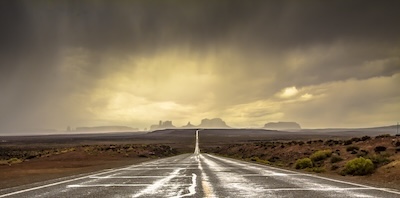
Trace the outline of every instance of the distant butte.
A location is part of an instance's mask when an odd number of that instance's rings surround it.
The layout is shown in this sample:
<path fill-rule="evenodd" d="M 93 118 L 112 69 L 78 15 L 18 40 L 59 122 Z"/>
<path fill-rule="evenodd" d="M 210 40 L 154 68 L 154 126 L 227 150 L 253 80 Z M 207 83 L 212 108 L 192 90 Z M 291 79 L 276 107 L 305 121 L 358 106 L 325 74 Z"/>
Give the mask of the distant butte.
<path fill-rule="evenodd" d="M 269 129 L 276 130 L 280 130 L 297 129 L 301 129 L 301 127 L 298 123 L 294 122 L 270 122 L 266 124 L 265 123 L 264 128 Z"/>
<path fill-rule="evenodd" d="M 202 120 L 200 125 L 198 126 L 201 128 L 231 128 L 220 118 L 218 118 L 208 119 L 207 118 Z"/>
<path fill-rule="evenodd" d="M 184 128 L 194 128 L 197 126 L 190 124 L 192 123 L 188 122 L 187 125 L 181 127 Z"/>
<path fill-rule="evenodd" d="M 150 130 L 166 129 L 175 128 L 176 128 L 172 123 L 172 121 L 168 121 L 168 120 L 163 122 L 163 121 L 160 120 L 158 125 L 152 125 L 150 126 Z"/>

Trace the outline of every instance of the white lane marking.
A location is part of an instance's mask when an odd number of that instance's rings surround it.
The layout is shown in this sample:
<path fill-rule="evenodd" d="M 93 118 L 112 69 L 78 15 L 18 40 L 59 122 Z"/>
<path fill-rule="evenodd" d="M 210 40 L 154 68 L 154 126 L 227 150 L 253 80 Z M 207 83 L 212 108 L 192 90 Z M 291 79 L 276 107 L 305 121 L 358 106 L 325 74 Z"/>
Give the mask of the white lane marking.
<path fill-rule="evenodd" d="M 309 174 L 305 174 L 304 172 L 304 175 L 311 177 L 317 178 L 325 180 L 332 181 L 338 183 L 346 184 L 355 186 L 362 187 L 366 189 L 373 190 L 377 190 L 395 194 L 400 194 L 400 192 L 392 189 L 383 188 L 379 188 L 361 184 L 333 179 L 315 175 Z M 283 169 L 266 165 L 261 165 L 238 160 L 225 158 L 208 154 L 207 155 L 207 156 L 225 161 L 230 161 L 236 163 L 240 163 L 247 164 L 247 166 L 255 166 L 259 167 L 272 169 L 284 172 L 289 172 L 295 174 L 299 174 L 299 172 L 288 170 Z"/>
<path fill-rule="evenodd" d="M 196 135 L 195 133 L 196 138 L 195 136 L 196 140 L 195 145 L 195 149 L 194 154 L 196 155 L 200 154 L 199 143 L 199 130 L 196 130 Z"/>
<path fill-rule="evenodd" d="M 197 183 L 197 175 L 194 173 L 192 173 L 192 183 L 188 189 L 189 191 L 189 193 L 181 195 L 181 192 L 183 191 L 179 191 L 178 195 L 172 198 L 179 198 L 183 197 L 192 196 L 196 194 L 196 190 L 195 190 Z"/>
<path fill-rule="evenodd" d="M 163 178 L 166 176 L 103 176 L 105 177 L 97 176 L 93 176 L 95 177 L 91 177 L 89 178 L 98 179 L 133 179 L 150 178 Z M 190 176 L 176 176 L 176 178 L 188 178 L 192 176 Z"/>
<path fill-rule="evenodd" d="M 185 167 L 189 166 L 193 166 L 195 164 L 185 164 L 187 165 L 183 164 L 170 165 L 166 164 L 160 164 L 156 165 L 146 165 L 142 167 L 146 167 L 150 168 L 159 167 L 174 167 L 176 168 L 178 166 Z"/>
<path fill-rule="evenodd" d="M 145 194 L 153 194 L 157 193 L 157 190 L 164 186 L 165 186 L 165 184 L 177 176 L 182 169 L 183 171 L 183 168 L 180 168 L 176 169 L 168 176 L 162 179 L 158 180 L 146 188 L 132 196 L 134 198 L 139 197 Z"/>
<path fill-rule="evenodd" d="M 336 188 L 332 187 L 334 188 L 278 188 L 266 189 L 264 190 L 271 191 L 342 191 L 359 190 L 373 190 L 375 189 L 361 188 L 362 187 L 356 188 Z"/>
<path fill-rule="evenodd" d="M 281 176 L 283 177 L 290 176 L 307 176 L 307 174 L 289 174 L 277 173 L 274 173 L 270 174 L 245 174 L 240 176 L 249 177 L 276 177 L 279 176 L 277 177 Z"/>
<path fill-rule="evenodd" d="M 177 168 L 178 167 L 170 167 L 172 168 L 164 167 L 159 168 L 153 167 L 155 168 L 126 168 L 122 170 L 173 170 Z M 190 169 L 194 169 L 197 170 L 198 168 L 185 167 L 181 167 L 182 169 L 186 169 L 186 170 Z"/>
<path fill-rule="evenodd" d="M 147 184 L 84 184 L 68 185 L 67 188 L 82 188 L 99 187 L 144 187 L 152 185 L 151 183 Z M 162 185 L 165 186 L 176 186 L 174 185 Z M 190 185 L 188 184 L 182 184 L 188 186 Z"/>

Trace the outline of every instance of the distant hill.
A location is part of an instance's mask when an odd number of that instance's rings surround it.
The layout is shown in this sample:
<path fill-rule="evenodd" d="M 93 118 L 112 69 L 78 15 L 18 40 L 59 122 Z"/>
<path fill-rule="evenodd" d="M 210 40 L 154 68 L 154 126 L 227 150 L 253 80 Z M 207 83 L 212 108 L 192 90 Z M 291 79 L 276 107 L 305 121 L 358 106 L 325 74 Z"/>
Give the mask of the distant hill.
<path fill-rule="evenodd" d="M 298 123 L 294 122 L 270 122 L 264 125 L 265 130 L 266 129 L 277 130 L 286 130 L 301 129 L 301 127 Z"/>
<path fill-rule="evenodd" d="M 202 120 L 200 125 L 197 127 L 202 128 L 231 128 L 220 118 L 218 118 L 208 119 L 207 118 Z"/>
<path fill-rule="evenodd" d="M 77 127 L 75 131 L 78 132 L 113 132 L 130 131 L 136 131 L 140 130 L 138 128 L 134 128 L 125 126 L 97 126 L 95 127 Z"/>
<path fill-rule="evenodd" d="M 318 129 L 302 129 L 301 132 L 305 132 L 307 133 L 311 132 L 316 133 L 320 133 L 318 134 L 324 133 L 332 135 L 349 136 L 364 136 L 366 135 L 371 136 L 375 136 L 385 134 L 396 135 L 397 133 L 397 125 L 392 125 L 388 126 L 375 127 L 365 128 L 338 128 Z"/>

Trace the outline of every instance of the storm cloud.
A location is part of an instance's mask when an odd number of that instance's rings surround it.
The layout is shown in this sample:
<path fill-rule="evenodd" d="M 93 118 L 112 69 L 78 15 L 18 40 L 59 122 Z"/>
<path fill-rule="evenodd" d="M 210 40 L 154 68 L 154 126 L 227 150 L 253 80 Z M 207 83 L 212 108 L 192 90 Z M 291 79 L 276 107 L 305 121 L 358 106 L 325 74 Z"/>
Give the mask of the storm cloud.
<path fill-rule="evenodd" d="M 64 129 L 68 126 L 123 125 L 145 128 L 159 120 L 173 120 L 177 127 L 191 121 L 195 124 L 203 118 L 221 117 L 230 125 L 240 127 L 256 127 L 270 121 L 288 120 L 303 123 L 304 127 L 358 127 L 393 124 L 400 119 L 400 90 L 396 88 L 400 81 L 400 14 L 398 1 L 337 1 L 0 1 L 0 81 L 0 131 L 42 128 Z M 284 95 L 286 90 L 292 90 L 291 94 Z"/>

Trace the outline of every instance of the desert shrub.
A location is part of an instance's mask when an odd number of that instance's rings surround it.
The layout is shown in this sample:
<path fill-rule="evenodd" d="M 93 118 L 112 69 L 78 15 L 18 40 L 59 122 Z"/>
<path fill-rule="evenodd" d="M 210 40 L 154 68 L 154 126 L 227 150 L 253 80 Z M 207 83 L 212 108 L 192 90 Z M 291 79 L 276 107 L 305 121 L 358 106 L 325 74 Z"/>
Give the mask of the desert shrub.
<path fill-rule="evenodd" d="M 372 155 L 367 158 L 370 159 L 372 161 L 374 165 L 379 166 L 387 164 L 391 162 L 393 160 L 390 160 L 387 156 L 381 155 Z"/>
<path fill-rule="evenodd" d="M 346 145 L 351 145 L 353 142 L 351 139 L 349 140 L 345 140 L 343 144 Z"/>
<path fill-rule="evenodd" d="M 6 161 L 8 161 L 8 164 L 12 164 L 21 163 L 23 162 L 23 160 L 18 158 L 12 158 Z"/>
<path fill-rule="evenodd" d="M 364 136 L 360 139 L 363 141 L 371 140 L 371 137 L 369 136 Z"/>
<path fill-rule="evenodd" d="M 395 151 L 396 149 L 396 152 L 400 152 L 400 147 L 396 147 Z"/>
<path fill-rule="evenodd" d="M 148 156 L 144 154 L 139 154 L 138 157 L 145 158 L 149 157 Z"/>
<path fill-rule="evenodd" d="M 362 140 L 360 138 L 356 137 L 355 137 L 351 139 L 353 142 L 360 142 Z"/>
<path fill-rule="evenodd" d="M 310 168 L 306 168 L 305 170 L 310 172 L 321 173 L 326 171 L 327 170 L 323 167 L 314 167 Z"/>
<path fill-rule="evenodd" d="M 331 168 L 331 170 L 336 170 L 340 167 L 337 165 L 332 165 Z"/>
<path fill-rule="evenodd" d="M 310 156 L 310 159 L 315 162 L 317 161 L 321 161 L 324 160 L 332 155 L 332 151 L 330 150 L 319 150 L 321 151 L 316 151 L 315 153 Z"/>
<path fill-rule="evenodd" d="M 259 163 L 268 164 L 268 165 L 271 164 L 268 160 L 264 160 L 259 158 L 260 157 L 255 156 L 257 157 L 253 157 L 249 159 L 252 161 L 254 161 Z"/>
<path fill-rule="evenodd" d="M 362 157 L 360 157 L 349 161 L 346 163 L 345 168 L 343 171 L 343 174 L 350 175 L 366 175 L 370 174 L 374 171 L 375 167 L 373 163 L 370 159 L 366 159 Z"/>
<path fill-rule="evenodd" d="M 399 147 L 400 145 L 400 141 L 398 141 L 394 143 L 394 146 Z"/>
<path fill-rule="evenodd" d="M 378 146 L 374 148 L 374 150 L 376 153 L 380 153 L 381 152 L 386 151 L 387 148 L 384 146 Z"/>
<path fill-rule="evenodd" d="M 273 156 L 269 158 L 268 161 L 272 162 L 276 162 L 280 160 L 280 158 L 276 156 Z"/>
<path fill-rule="evenodd" d="M 346 149 L 346 151 L 351 152 L 360 150 L 359 149 L 359 147 L 357 146 L 348 146 Z"/>
<path fill-rule="evenodd" d="M 252 161 L 256 161 L 260 159 L 257 157 L 251 157 L 250 160 Z"/>
<path fill-rule="evenodd" d="M 301 158 L 303 159 L 298 159 L 295 164 L 295 168 L 298 169 L 312 168 L 313 167 L 313 163 L 311 159 L 309 158 Z"/>
<path fill-rule="evenodd" d="M 305 144 L 304 141 L 299 141 L 298 143 L 300 146 Z"/>
<path fill-rule="evenodd" d="M 360 150 L 360 153 L 356 156 L 360 157 L 363 157 L 368 155 L 370 153 L 368 151 L 364 150 Z"/>
<path fill-rule="evenodd" d="M 343 160 L 344 159 L 336 155 L 335 155 L 331 157 L 330 161 L 331 163 L 335 163 L 339 162 Z"/>
<path fill-rule="evenodd" d="M 326 140 L 324 144 L 326 145 L 330 145 L 333 144 L 333 140 L 331 139 L 327 140 Z"/>
<path fill-rule="evenodd" d="M 383 135 L 379 135 L 374 138 L 377 139 L 390 137 L 392 136 L 389 134 L 381 134 Z"/>

